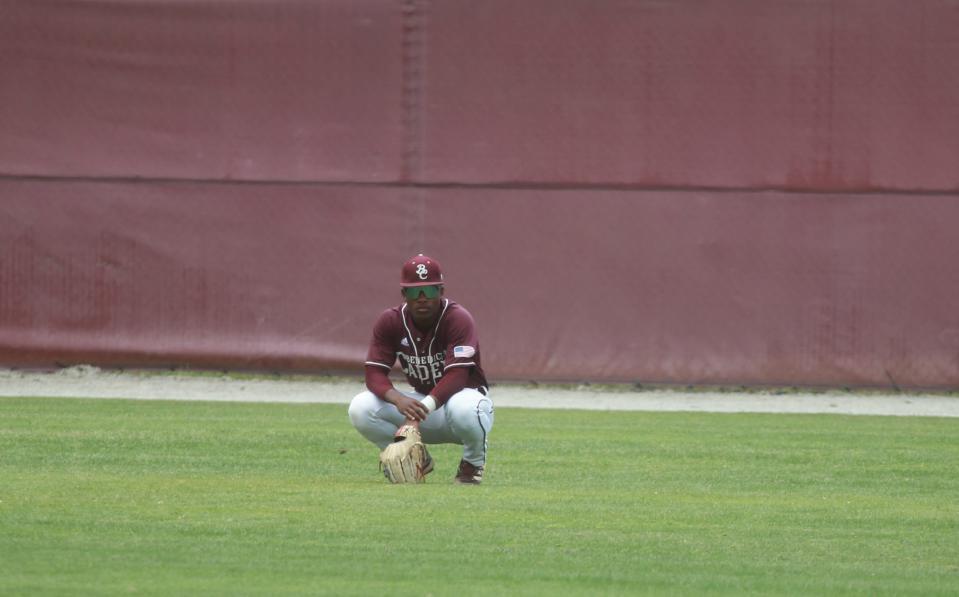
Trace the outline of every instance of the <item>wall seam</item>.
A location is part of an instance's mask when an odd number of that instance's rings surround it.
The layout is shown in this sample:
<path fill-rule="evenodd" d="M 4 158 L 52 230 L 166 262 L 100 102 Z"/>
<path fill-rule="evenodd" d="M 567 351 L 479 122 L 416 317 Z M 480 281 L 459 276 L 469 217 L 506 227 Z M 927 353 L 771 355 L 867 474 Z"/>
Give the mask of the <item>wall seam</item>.
<path fill-rule="evenodd" d="M 422 110 L 425 52 L 426 0 L 402 0 L 402 87 L 401 94 L 402 110 L 401 169 L 401 183 L 413 183 L 419 181 L 421 164 L 422 126 Z"/>

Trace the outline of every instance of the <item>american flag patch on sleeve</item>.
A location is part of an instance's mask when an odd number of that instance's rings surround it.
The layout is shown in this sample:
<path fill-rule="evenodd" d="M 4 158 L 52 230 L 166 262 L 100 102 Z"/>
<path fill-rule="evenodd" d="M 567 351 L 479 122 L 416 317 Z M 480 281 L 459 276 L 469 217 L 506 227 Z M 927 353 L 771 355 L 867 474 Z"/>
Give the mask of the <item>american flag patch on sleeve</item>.
<path fill-rule="evenodd" d="M 468 346 L 455 346 L 453 349 L 453 358 L 469 358 L 474 356 L 476 351 L 474 347 Z"/>

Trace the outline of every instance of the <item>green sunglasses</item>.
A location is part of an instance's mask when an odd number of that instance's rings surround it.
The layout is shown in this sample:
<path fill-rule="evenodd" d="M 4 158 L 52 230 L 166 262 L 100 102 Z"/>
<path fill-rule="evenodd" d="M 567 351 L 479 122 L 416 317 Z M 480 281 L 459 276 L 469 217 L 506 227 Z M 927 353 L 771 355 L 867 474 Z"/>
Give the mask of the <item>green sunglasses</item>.
<path fill-rule="evenodd" d="M 440 294 L 441 290 L 441 286 L 437 285 L 428 285 L 430 286 L 407 287 L 403 289 L 403 293 L 406 299 L 411 300 L 415 300 L 419 297 L 421 293 L 428 299 L 436 299 Z"/>

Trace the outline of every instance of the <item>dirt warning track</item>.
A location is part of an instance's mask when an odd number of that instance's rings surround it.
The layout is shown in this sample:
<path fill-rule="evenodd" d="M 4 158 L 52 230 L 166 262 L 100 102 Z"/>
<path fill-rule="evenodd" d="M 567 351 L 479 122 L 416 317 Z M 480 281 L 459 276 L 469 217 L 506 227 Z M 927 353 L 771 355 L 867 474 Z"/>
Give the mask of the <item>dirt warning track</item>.
<path fill-rule="evenodd" d="M 959 396 L 912 393 L 800 392 L 637 390 L 604 389 L 588 387 L 533 387 L 522 385 L 501 384 L 494 387 L 491 393 L 496 406 L 502 408 L 543 408 L 622 411 L 750 412 L 757 413 L 817 413 L 862 415 L 959 417 Z M 80 366 L 49 373 L 0 370 L 0 396 L 21 396 L 169 400 L 347 404 L 353 396 L 364 389 L 360 378 L 239 378 L 227 375 L 159 374 L 102 371 L 94 367 Z"/>

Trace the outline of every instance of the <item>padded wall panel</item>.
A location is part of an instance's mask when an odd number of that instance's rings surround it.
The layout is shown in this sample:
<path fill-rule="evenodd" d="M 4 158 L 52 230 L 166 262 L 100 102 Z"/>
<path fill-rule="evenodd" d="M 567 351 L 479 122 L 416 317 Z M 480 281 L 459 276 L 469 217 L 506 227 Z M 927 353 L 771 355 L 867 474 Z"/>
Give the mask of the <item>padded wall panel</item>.
<path fill-rule="evenodd" d="M 946 0 L 889 0 L 673 2 L 623 0 L 556 2 L 549 0 L 448 1 L 431 3 L 425 69 L 422 180 L 428 182 L 595 184 L 659 186 L 836 190 L 890 189 L 959 190 L 959 4 Z"/>
<path fill-rule="evenodd" d="M 201 2 L 150 0 L 131 2 L 4 2 L 0 16 L 0 174 L 33 176 L 124 177 L 196 179 L 385 181 L 399 177 L 403 129 L 401 10 L 396 3 L 365 0 L 294 0 Z"/>
<path fill-rule="evenodd" d="M 316 188 L 294 185 L 246 185 L 182 183 L 136 184 L 17 181 L 0 183 L 0 263 L 0 361 L 47 364 L 58 361 L 134 364 L 191 364 L 251 368 L 354 368 L 367 340 L 369 321 L 379 313 L 382 301 L 398 298 L 392 264 L 405 258 L 406 221 L 416 217 L 403 200 L 373 188 L 335 186 Z"/>

